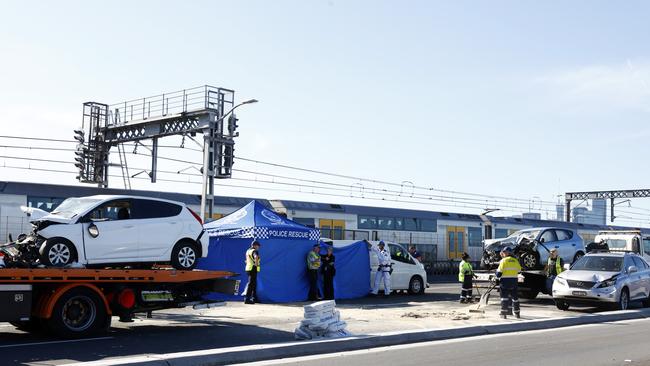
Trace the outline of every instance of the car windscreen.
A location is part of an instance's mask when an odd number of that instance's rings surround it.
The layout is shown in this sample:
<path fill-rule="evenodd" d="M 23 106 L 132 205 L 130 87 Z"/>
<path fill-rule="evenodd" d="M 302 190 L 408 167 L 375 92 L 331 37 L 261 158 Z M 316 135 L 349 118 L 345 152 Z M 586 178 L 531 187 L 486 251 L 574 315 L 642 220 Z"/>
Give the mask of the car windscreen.
<path fill-rule="evenodd" d="M 623 262 L 623 257 L 603 256 L 585 256 L 572 265 L 571 270 L 601 271 L 608 272 L 618 272 L 622 270 Z"/>
<path fill-rule="evenodd" d="M 506 238 L 510 238 L 515 239 L 520 237 L 521 236 L 525 237 L 527 239 L 531 240 L 536 239 L 540 232 L 540 230 L 523 230 L 515 232 Z"/>
<path fill-rule="evenodd" d="M 52 214 L 60 216 L 67 218 L 72 218 L 84 212 L 93 207 L 102 200 L 95 198 L 68 198 L 61 203 L 52 213 Z"/>

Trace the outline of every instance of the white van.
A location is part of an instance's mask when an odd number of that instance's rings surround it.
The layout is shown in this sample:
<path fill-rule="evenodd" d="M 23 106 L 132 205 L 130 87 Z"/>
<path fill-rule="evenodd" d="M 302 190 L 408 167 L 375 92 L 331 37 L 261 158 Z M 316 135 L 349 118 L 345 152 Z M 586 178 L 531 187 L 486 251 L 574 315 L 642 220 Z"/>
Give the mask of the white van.
<path fill-rule="evenodd" d="M 391 290 L 406 290 L 411 294 L 424 294 L 426 286 L 428 288 L 427 279 L 427 275 L 423 264 L 418 261 L 410 255 L 403 245 L 387 241 L 384 242 L 391 255 L 393 271 L 391 275 Z M 374 251 L 370 251 L 370 257 L 369 270 L 371 271 L 370 282 L 370 286 L 373 286 L 375 277 L 378 267 L 378 259 Z M 358 242 L 353 240 L 334 240 L 330 242 L 336 247 L 343 247 Z M 375 249 L 380 241 L 368 241 Z M 383 280 L 380 285 L 380 291 L 383 291 Z"/>

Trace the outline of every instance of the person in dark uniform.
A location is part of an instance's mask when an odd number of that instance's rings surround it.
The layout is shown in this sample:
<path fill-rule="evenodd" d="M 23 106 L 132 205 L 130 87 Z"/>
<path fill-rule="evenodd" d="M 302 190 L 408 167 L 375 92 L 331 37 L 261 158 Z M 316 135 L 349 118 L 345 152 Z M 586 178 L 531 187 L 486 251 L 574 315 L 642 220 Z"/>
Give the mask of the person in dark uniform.
<path fill-rule="evenodd" d="M 333 282 L 336 271 L 335 266 L 335 257 L 333 254 L 333 246 L 328 245 L 326 254 L 321 256 L 321 270 L 323 274 L 323 284 L 324 300 L 334 300 L 334 291 Z"/>

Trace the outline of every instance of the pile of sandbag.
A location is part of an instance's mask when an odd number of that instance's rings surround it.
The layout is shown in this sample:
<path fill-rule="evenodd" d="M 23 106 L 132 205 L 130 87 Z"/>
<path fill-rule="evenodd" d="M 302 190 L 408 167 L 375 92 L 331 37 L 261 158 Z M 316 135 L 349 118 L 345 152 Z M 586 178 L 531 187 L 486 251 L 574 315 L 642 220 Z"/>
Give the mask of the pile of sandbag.
<path fill-rule="evenodd" d="M 323 338 L 333 338 L 349 336 L 350 334 L 346 328 L 348 324 L 340 319 L 340 312 L 335 308 L 336 304 L 334 300 L 327 300 L 313 303 L 304 306 L 304 318 L 294 332 L 295 338 L 299 340 Z"/>

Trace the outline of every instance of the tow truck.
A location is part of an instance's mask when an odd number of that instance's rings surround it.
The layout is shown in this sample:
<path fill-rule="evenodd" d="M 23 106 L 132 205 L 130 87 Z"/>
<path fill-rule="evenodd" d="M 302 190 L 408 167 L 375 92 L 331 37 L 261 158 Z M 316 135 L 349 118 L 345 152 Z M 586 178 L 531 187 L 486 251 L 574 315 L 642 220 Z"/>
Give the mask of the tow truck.
<path fill-rule="evenodd" d="M 206 294 L 216 292 L 236 294 L 239 288 L 239 281 L 231 278 L 236 275 L 230 272 L 197 270 L 181 271 L 170 268 L 136 269 L 44 268 L 0 268 L 0 322 L 9 322 L 21 330 L 28 331 L 46 330 L 60 337 L 69 338 L 85 337 L 108 331 L 113 316 L 118 316 L 121 321 L 130 322 L 136 313 L 146 313 L 149 318 L 153 311 L 172 308 L 192 307 L 196 309 L 208 308 L 220 305 L 218 301 L 204 300 Z"/>
<path fill-rule="evenodd" d="M 518 277 L 518 293 L 520 298 L 527 299 L 535 299 L 539 293 L 549 294 L 546 285 L 546 275 L 544 271 L 540 270 L 527 270 L 520 273 Z M 496 282 L 496 276 L 495 271 L 481 270 L 475 270 L 476 277 L 474 281 L 475 286 L 480 290 L 491 290 Z"/>

